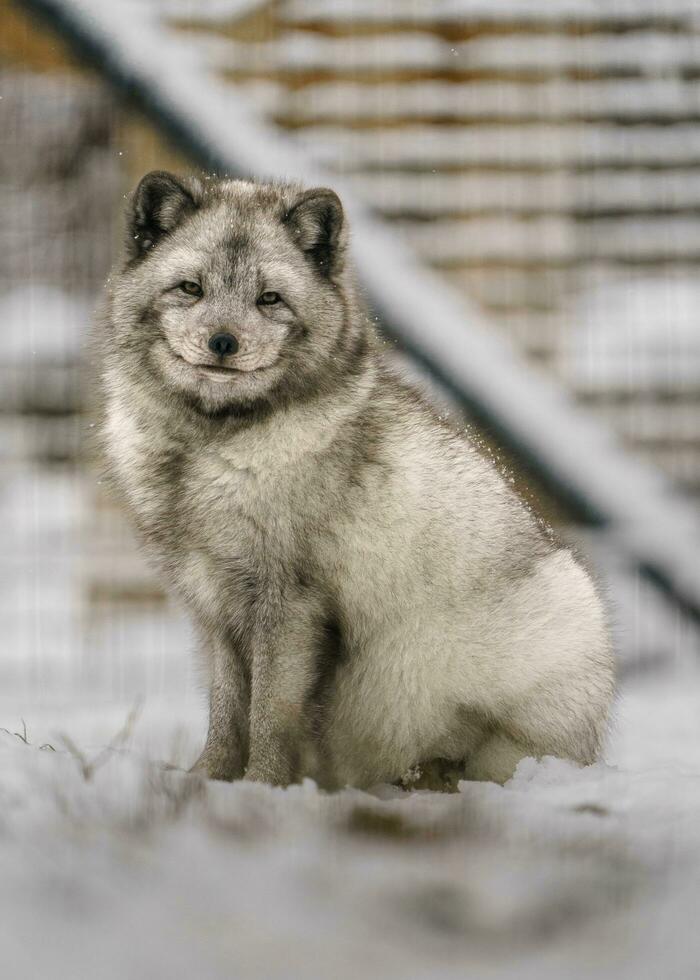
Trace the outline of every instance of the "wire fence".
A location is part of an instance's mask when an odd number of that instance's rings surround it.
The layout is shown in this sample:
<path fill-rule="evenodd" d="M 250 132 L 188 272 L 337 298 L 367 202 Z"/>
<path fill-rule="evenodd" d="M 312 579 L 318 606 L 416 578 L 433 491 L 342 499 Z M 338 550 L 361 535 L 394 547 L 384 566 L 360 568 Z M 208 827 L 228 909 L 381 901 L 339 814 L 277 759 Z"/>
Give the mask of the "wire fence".
<path fill-rule="evenodd" d="M 266 122 L 284 131 L 312 160 L 338 176 L 401 241 L 480 310 L 491 330 L 564 385 L 629 451 L 663 472 L 690 498 L 700 496 L 700 285 L 700 19 L 690 3 L 535 4 L 374 2 L 181 3 L 144 4 L 142 16 L 158 17 Z M 168 607 L 89 459 L 94 413 L 84 368 L 88 325 L 120 236 L 124 196 L 142 172 L 154 167 L 192 166 L 90 70 L 62 51 L 49 31 L 16 6 L 0 11 L 0 309 L 5 337 L 0 349 L 0 427 L 2 431 L 2 614 L 6 638 L 2 672 L 37 690 L 58 683 L 101 685 L 107 692 L 188 685 L 183 657 L 189 644 L 177 612 Z M 626 569 L 618 579 L 628 647 L 640 662 L 679 658 L 696 641 L 685 619 Z"/>

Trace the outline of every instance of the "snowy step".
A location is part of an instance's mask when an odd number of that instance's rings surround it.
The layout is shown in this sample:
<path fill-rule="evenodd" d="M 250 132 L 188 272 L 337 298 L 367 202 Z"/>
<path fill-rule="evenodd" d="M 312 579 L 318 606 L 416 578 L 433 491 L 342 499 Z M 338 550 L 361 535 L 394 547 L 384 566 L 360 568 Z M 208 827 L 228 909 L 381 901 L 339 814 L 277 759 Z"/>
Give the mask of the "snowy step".
<path fill-rule="evenodd" d="M 324 121 L 338 121 L 368 124 L 404 120 L 448 119 L 453 121 L 506 120 L 550 120 L 607 119 L 612 116 L 630 122 L 659 118 L 670 121 L 700 118 L 700 86 L 698 82 L 672 78 L 638 80 L 559 80 L 527 83 L 491 82 L 452 83 L 436 80 L 366 84 L 351 82 L 318 82 L 293 91 L 273 82 L 244 82 L 238 87 L 264 111 L 275 115 L 280 121 L 295 125 Z"/>
<path fill-rule="evenodd" d="M 398 220 L 392 224 L 424 258 L 434 264 L 458 264 L 495 260 L 532 265 L 550 262 L 565 263 L 595 260 L 642 262 L 700 259 L 700 221 L 685 216 L 662 218 L 654 217 L 599 219 L 577 222 L 552 216 L 521 220 L 511 220 L 505 217 L 487 217 L 476 219 L 448 219 L 429 222 Z"/>
<path fill-rule="evenodd" d="M 613 0 L 607 3 L 588 0 L 531 0 L 527 3 L 516 0 L 442 0 L 438 3 L 426 3 L 422 0 L 334 0 L 333 4 L 324 0 L 288 0 L 280 7 L 280 15 L 284 20 L 300 24 L 310 23 L 339 28 L 378 24 L 392 24 L 398 26 L 455 25 L 463 27 L 471 22 L 523 28 L 530 25 L 569 25 L 572 20 L 582 27 L 608 26 L 612 24 L 645 26 L 650 23 L 686 26 L 697 15 L 697 4 L 692 0 L 670 0 L 661 5 L 655 0 Z"/>
<path fill-rule="evenodd" d="M 574 267 L 542 266 L 529 266 L 525 268 L 514 266 L 485 265 L 463 268 L 447 268 L 441 273 L 452 285 L 494 311 L 502 319 L 501 311 L 529 309 L 529 315 L 536 318 L 543 312 L 559 310 L 564 297 L 573 293 L 584 293 L 603 284 L 620 278 L 620 268 L 613 261 L 592 261 L 577 263 Z M 669 272 L 661 267 L 650 266 L 643 269 L 644 276 L 664 277 Z M 687 276 L 696 275 L 695 270 L 687 269 Z M 570 317 L 566 323 L 570 328 Z"/>
<path fill-rule="evenodd" d="M 101 485 L 93 485 L 90 515 L 90 525 L 85 534 L 84 543 L 83 583 L 86 598 L 92 603 L 124 602 L 138 605 L 158 603 L 163 600 L 163 592 L 152 569 L 148 565 L 138 544 L 136 535 L 124 512 L 117 504 L 117 499 Z"/>
<path fill-rule="evenodd" d="M 572 274 L 570 270 L 551 267 L 524 270 L 516 268 L 491 267 L 445 269 L 442 274 L 455 288 L 468 295 L 483 305 L 498 312 L 522 309 L 550 310 L 556 307 L 560 301 L 561 295 L 572 288 Z"/>
<path fill-rule="evenodd" d="M 434 70 L 454 67 L 454 47 L 436 36 L 426 33 L 385 34 L 367 37 L 336 38 L 299 31 L 288 31 L 275 40 L 262 42 L 240 42 L 234 41 L 213 51 L 219 67 L 236 73 L 278 71 L 293 73 L 311 73 L 328 70 L 334 73 L 361 72 L 375 73 L 402 70 Z"/>
<path fill-rule="evenodd" d="M 489 70 L 502 73 L 587 71 L 604 73 L 624 71 L 635 72 L 640 71 L 646 75 L 679 70 L 684 65 L 695 66 L 700 58 L 700 36 L 690 33 L 665 33 L 654 29 L 611 34 L 600 33 L 581 35 L 565 33 L 498 35 L 453 44 L 453 61 L 456 68 Z"/>
<path fill-rule="evenodd" d="M 700 446 L 700 400 L 668 404 L 654 397 L 654 393 L 636 389 L 636 397 L 632 402 L 620 403 L 614 399 L 615 390 L 606 389 L 597 391 L 595 401 L 589 396 L 588 403 L 592 412 L 630 442 L 663 448 L 694 447 L 696 454 Z M 675 390 L 677 399 L 683 398 L 682 392 Z M 700 395 L 699 383 L 692 394 Z"/>
<path fill-rule="evenodd" d="M 294 138 L 320 162 L 333 165 L 342 171 L 366 167 L 407 168 L 474 167 L 540 167 L 550 169 L 563 166 L 679 166 L 700 163 L 700 127 L 681 124 L 666 126 L 637 125 L 633 127 L 623 127 L 609 123 L 590 123 L 583 125 L 516 125 L 472 126 L 462 129 L 445 126 L 410 125 L 381 131 L 317 125 L 294 130 Z"/>
<path fill-rule="evenodd" d="M 358 196 L 384 214 L 453 215 L 485 211 L 546 212 L 566 212 L 684 210 L 700 207 L 700 182 L 697 171 L 602 170 L 574 175 L 563 170 L 546 173 L 522 173 L 474 172 L 467 174 L 413 174 L 402 171 L 347 175 L 346 180 Z"/>
<path fill-rule="evenodd" d="M 456 288 L 493 310 L 502 321 L 502 311 L 521 310 L 536 320 L 541 314 L 558 311 L 565 323 L 566 333 L 570 335 L 574 319 L 579 316 L 563 304 L 572 296 L 584 296 L 606 285 L 619 282 L 624 277 L 624 288 L 634 294 L 649 281 L 665 283 L 668 293 L 664 303 L 659 305 L 660 311 L 673 309 L 677 317 L 678 282 L 697 280 L 698 276 L 697 263 L 674 263 L 672 271 L 664 264 L 645 263 L 641 268 L 626 268 L 623 273 L 617 260 L 593 259 L 576 263 L 574 267 L 534 266 L 527 267 L 490 265 L 444 269 L 442 275 Z M 665 350 L 671 350 L 664 331 L 660 326 L 659 336 Z M 628 355 L 622 354 L 618 360 L 623 364 Z M 649 311 L 644 307 L 639 315 L 645 316 Z"/>
<path fill-rule="evenodd" d="M 84 559 L 83 567 L 86 599 L 91 603 L 119 602 L 140 605 L 155 605 L 164 601 L 164 593 L 156 578 L 138 552 L 117 552 L 103 554 L 90 554 Z"/>
<path fill-rule="evenodd" d="M 278 71 L 302 76 L 320 72 L 338 74 L 350 72 L 373 74 L 397 71 L 413 72 L 496 73 L 502 76 L 524 73 L 590 72 L 599 73 L 640 73 L 647 75 L 672 72 L 695 66 L 700 59 L 700 35 L 651 31 L 580 35 L 550 33 L 487 37 L 453 41 L 428 32 L 404 32 L 334 37 L 314 32 L 290 31 L 273 40 L 257 42 L 232 41 L 210 49 L 219 66 L 236 73 Z"/>
<path fill-rule="evenodd" d="M 174 19 L 181 18 L 191 21 L 195 15 L 198 22 L 205 22 L 213 25 L 230 23 L 270 7 L 270 0 L 197 0 L 196 6 L 189 0 L 159 0 L 158 5 L 160 16 Z"/>
<path fill-rule="evenodd" d="M 654 260 L 661 257 L 667 260 L 700 257 L 700 222 L 693 216 L 682 215 L 665 217 L 649 216 L 622 219 L 616 218 L 598 218 L 576 224 L 579 241 L 579 251 L 582 256 Z"/>
<path fill-rule="evenodd" d="M 677 483 L 691 487 L 697 491 L 700 487 L 700 454 L 696 447 L 681 448 L 674 446 L 663 446 L 647 447 L 643 443 L 635 442 L 635 452 L 645 461 L 656 468 L 664 472 Z"/>
<path fill-rule="evenodd" d="M 579 352 L 571 355 L 567 375 L 569 385 L 578 395 L 589 400 L 605 399 L 615 406 L 629 406 L 631 431 L 637 424 L 642 434 L 651 415 L 661 416 L 668 411 L 674 419 L 674 424 L 680 425 L 680 419 L 672 415 L 678 408 L 673 403 L 688 398 L 693 406 L 700 405 L 700 344 L 680 351 L 640 351 L 636 357 L 632 353 L 623 359 L 611 351 L 609 356 L 597 357 L 596 370 L 589 372 L 590 367 Z M 700 429 L 687 433 L 687 437 L 700 442 Z M 696 414 L 697 408 L 692 408 L 696 427 L 700 419 Z M 673 314 L 671 305 L 668 312 L 669 324 Z M 611 342 L 615 337 L 615 330 L 611 327 Z M 581 346 L 587 341 L 584 333 Z M 656 424 L 663 426 L 659 417 Z"/>
<path fill-rule="evenodd" d="M 518 349 L 527 354 L 539 357 L 545 356 L 548 360 L 553 357 L 563 328 L 562 317 L 557 313 L 548 313 L 543 311 L 531 312 L 510 312 L 494 311 L 494 319 L 515 343 Z"/>
<path fill-rule="evenodd" d="M 0 363 L 0 412 L 53 415 L 74 413 L 79 409 L 82 399 L 80 367 L 76 362 L 52 363 L 37 361 L 28 350 L 26 363 L 19 365 Z"/>
<path fill-rule="evenodd" d="M 496 260 L 521 261 L 526 258 L 529 264 L 572 261 L 578 254 L 573 223 L 553 217 L 519 221 L 496 217 L 478 219 L 448 219 L 429 222 L 402 220 L 393 223 L 393 228 L 427 261 L 435 265 L 479 263 Z"/>
<path fill-rule="evenodd" d="M 2 448 L 2 463 L 7 464 L 8 460 L 37 462 L 55 460 L 77 460 L 82 449 L 84 423 L 77 415 L 39 416 L 19 416 L 2 413 L 0 417 L 0 444 Z"/>

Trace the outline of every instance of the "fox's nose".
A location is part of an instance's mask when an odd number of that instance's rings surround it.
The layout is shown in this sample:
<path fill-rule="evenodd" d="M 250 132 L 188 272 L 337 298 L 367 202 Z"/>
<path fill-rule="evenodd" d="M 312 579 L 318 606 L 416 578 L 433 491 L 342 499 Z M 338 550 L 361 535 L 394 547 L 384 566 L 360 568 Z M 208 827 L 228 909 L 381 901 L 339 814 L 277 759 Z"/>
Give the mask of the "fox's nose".
<path fill-rule="evenodd" d="M 235 354 L 239 348 L 238 342 L 234 336 L 227 332 L 220 332 L 211 336 L 208 342 L 209 349 L 218 356 L 223 357 Z"/>

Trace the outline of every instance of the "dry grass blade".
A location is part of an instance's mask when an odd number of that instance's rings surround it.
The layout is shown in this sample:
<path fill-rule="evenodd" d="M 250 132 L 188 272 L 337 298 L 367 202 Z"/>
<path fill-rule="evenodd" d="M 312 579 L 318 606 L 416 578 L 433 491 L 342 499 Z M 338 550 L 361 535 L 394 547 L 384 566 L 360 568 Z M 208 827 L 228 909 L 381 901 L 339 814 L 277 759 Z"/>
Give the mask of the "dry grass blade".
<path fill-rule="evenodd" d="M 33 744 L 29 741 L 26 723 L 24 719 L 21 719 L 22 727 L 22 732 L 14 732 L 4 727 L 0 727 L 0 732 L 4 733 L 10 736 L 15 737 L 21 741 L 25 746 L 30 746 Z M 44 743 L 39 746 L 39 750 L 55 751 L 54 746 L 49 743 Z"/>
<path fill-rule="evenodd" d="M 69 735 L 62 733 L 58 735 L 69 754 L 75 759 L 85 781 L 90 781 L 96 772 L 109 758 L 113 753 L 122 749 L 129 740 L 132 734 L 142 708 L 143 703 L 140 699 L 130 711 L 123 726 L 113 737 L 110 742 L 90 760 Z"/>

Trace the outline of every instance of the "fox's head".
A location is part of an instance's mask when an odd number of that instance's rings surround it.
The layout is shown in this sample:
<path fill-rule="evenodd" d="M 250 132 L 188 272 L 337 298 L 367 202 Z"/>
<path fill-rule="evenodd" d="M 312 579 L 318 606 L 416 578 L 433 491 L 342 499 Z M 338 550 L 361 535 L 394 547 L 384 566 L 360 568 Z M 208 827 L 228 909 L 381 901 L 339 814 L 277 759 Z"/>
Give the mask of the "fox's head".
<path fill-rule="evenodd" d="M 240 411 L 333 386 L 341 372 L 353 372 L 367 348 L 366 329 L 356 322 L 354 288 L 346 260 L 347 226 L 341 202 L 333 190 L 235 180 L 202 180 L 192 177 L 180 178 L 165 172 L 153 172 L 142 178 L 131 199 L 128 214 L 126 261 L 112 281 L 110 317 L 114 355 L 171 396 L 208 415 Z"/>

